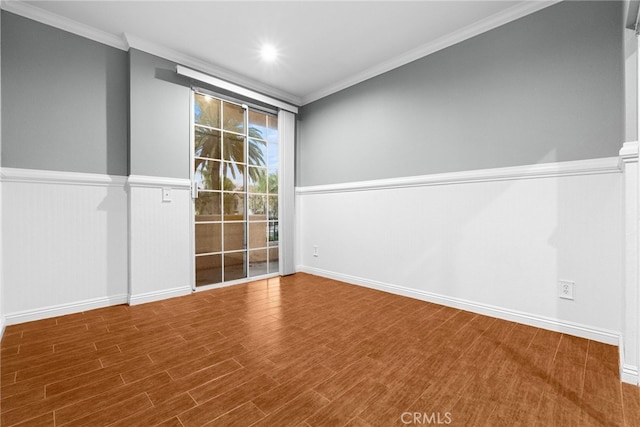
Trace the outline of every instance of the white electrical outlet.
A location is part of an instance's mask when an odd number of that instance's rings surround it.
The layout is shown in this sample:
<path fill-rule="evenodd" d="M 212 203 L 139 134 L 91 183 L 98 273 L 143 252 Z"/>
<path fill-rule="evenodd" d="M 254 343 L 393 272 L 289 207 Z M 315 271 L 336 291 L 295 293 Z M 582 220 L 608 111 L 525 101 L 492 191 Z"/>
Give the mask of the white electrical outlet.
<path fill-rule="evenodd" d="M 313 247 L 313 257 L 319 257 L 319 252 L 318 247 L 319 246 L 315 245 Z"/>
<path fill-rule="evenodd" d="M 565 299 L 574 300 L 574 290 L 575 282 L 563 280 L 559 281 L 559 287 L 558 289 L 560 298 Z"/>

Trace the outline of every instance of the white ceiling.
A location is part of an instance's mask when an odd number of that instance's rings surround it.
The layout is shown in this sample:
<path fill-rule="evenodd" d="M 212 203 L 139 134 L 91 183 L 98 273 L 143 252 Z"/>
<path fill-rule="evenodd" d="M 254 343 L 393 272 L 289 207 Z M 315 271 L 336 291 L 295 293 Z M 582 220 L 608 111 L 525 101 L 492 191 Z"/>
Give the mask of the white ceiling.
<path fill-rule="evenodd" d="M 557 1 L 490 1 L 480 0 L 458 1 L 157 1 L 5 1 L 2 8 L 90 37 L 123 49 L 133 47 L 193 66 L 295 104 L 302 105 L 416 59 L 430 53 L 550 5 Z M 258 52 L 262 42 L 268 42 L 276 46 L 281 55 L 275 63 L 267 64 L 260 60 Z"/>

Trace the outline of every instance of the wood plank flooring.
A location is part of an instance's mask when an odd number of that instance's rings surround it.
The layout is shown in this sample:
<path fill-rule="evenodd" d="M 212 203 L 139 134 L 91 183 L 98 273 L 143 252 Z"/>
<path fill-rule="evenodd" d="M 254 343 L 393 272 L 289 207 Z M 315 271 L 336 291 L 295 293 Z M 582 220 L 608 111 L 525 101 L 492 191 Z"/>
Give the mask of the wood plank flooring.
<path fill-rule="evenodd" d="M 616 347 L 304 274 L 287 277 L 265 280 L 137 306 L 117 306 L 7 327 L 1 343 L 0 425 L 5 426 L 299 426 L 382 426 L 438 424 L 466 426 L 640 426 L 640 389 L 618 381 L 618 351 Z"/>

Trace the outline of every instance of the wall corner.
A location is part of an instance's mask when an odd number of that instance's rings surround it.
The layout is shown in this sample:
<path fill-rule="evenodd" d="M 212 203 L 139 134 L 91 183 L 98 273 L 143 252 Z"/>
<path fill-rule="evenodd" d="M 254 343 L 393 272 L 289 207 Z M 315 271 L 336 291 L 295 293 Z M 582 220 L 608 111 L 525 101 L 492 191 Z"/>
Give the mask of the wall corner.
<path fill-rule="evenodd" d="M 619 347 L 620 355 L 620 377 L 622 381 L 638 385 L 640 378 L 638 374 L 640 363 L 640 246 L 639 234 L 640 218 L 639 202 L 640 176 L 638 170 L 638 162 L 639 146 L 637 141 L 624 142 L 620 152 L 620 166 L 623 173 L 623 194 L 624 254 L 622 314 L 622 334 Z"/>

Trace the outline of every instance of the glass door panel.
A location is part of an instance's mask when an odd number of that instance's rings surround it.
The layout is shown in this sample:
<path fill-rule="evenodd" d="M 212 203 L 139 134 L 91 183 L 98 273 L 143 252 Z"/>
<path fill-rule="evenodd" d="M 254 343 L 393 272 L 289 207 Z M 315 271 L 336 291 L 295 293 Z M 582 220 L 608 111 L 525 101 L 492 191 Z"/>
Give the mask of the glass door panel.
<path fill-rule="evenodd" d="M 268 268 L 267 264 L 268 258 L 268 251 L 265 249 L 258 250 L 249 250 L 249 276 L 252 277 L 268 274 Z"/>
<path fill-rule="evenodd" d="M 246 270 L 246 252 L 233 252 L 231 253 L 226 253 L 224 256 L 224 282 L 245 278 L 247 277 Z"/>
<path fill-rule="evenodd" d="M 228 102 L 222 101 L 223 107 L 223 115 L 224 130 L 234 132 L 240 134 L 245 134 L 245 125 L 246 121 L 245 114 L 245 108 L 240 105 Z"/>
<path fill-rule="evenodd" d="M 194 143 L 192 179 L 198 194 L 194 201 L 196 286 L 203 286 L 278 273 L 278 204 L 278 158 L 279 154 L 277 124 L 277 118 L 273 115 L 199 93 L 194 93 Z"/>
<path fill-rule="evenodd" d="M 222 257 L 221 253 L 216 255 L 206 255 L 196 256 L 195 262 L 196 274 L 196 286 L 201 286 L 216 283 L 220 283 L 222 280 Z"/>
<path fill-rule="evenodd" d="M 196 246 L 195 254 L 217 253 L 222 251 L 222 242 L 221 223 L 197 223 L 195 226 L 196 240 L 195 238 Z"/>

